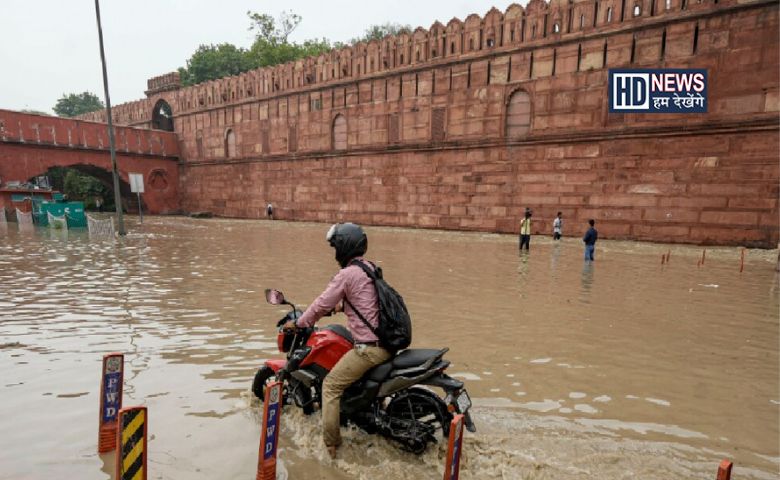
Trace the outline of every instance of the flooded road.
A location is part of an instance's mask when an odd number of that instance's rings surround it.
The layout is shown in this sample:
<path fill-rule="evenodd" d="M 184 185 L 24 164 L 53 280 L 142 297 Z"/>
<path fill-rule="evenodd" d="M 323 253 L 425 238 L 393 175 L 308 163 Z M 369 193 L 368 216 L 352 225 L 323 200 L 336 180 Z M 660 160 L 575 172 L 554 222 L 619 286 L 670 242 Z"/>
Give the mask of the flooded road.
<path fill-rule="evenodd" d="M 516 237 L 510 236 L 369 228 L 369 258 L 379 262 L 389 282 L 403 294 L 414 320 L 414 347 L 449 347 L 450 374 L 465 380 L 475 404 L 472 413 L 479 432 L 465 435 L 461 479 L 713 479 L 721 458 L 733 459 L 735 479 L 776 479 L 780 465 L 780 395 L 777 251 L 749 251 L 740 275 L 738 248 L 708 249 L 704 266 L 697 267 L 702 248 L 599 241 L 594 264 L 584 265 L 580 240 L 569 238 L 557 243 L 534 236 L 529 255 L 518 255 Z M 0 413 L 0 479 L 78 478 L 87 480 L 112 478 L 115 456 L 96 454 L 101 357 L 112 351 L 125 352 L 125 406 L 141 404 L 149 408 L 149 472 L 152 479 L 253 479 L 258 455 L 260 407 L 248 391 L 255 371 L 265 358 L 277 357 L 274 325 L 286 310 L 265 304 L 261 291 L 275 286 L 295 303 L 308 304 L 338 269 L 324 237 L 328 225 L 274 222 L 152 217 L 141 226 L 130 222 L 130 235 L 118 241 L 91 239 L 84 233 L 43 230 L 19 232 L 15 224 L 0 227 Z M 384 439 L 349 430 L 337 461 L 326 460 L 320 441 L 319 414 L 306 418 L 293 409 L 285 409 L 280 446 L 280 478 L 355 479 L 440 478 L 446 447 L 431 448 L 421 458 L 401 451 Z M 670 249 L 670 263 L 662 266 L 659 257 Z"/>

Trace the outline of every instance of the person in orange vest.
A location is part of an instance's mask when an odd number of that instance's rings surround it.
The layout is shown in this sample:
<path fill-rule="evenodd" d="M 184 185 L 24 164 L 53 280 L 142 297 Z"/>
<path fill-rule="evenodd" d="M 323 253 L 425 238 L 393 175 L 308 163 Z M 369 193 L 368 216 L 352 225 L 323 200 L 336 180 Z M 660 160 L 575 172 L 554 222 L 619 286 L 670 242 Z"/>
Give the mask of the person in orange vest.
<path fill-rule="evenodd" d="M 525 245 L 526 252 L 529 250 L 531 233 L 531 221 L 532 211 L 528 208 L 526 208 L 523 220 L 521 220 L 520 225 L 519 248 L 521 251 Z"/>

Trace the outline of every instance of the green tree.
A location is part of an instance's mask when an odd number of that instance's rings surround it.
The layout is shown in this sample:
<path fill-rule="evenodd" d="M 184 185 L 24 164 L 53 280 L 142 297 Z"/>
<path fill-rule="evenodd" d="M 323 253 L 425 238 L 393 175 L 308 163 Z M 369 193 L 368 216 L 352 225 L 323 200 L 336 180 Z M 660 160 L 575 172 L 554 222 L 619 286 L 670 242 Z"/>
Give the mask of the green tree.
<path fill-rule="evenodd" d="M 276 65 L 312 56 L 316 56 L 324 52 L 330 51 L 333 48 L 327 39 L 317 40 L 307 40 L 303 44 L 287 43 L 273 43 L 263 39 L 257 39 L 248 52 L 247 55 L 253 68 L 256 68 Z"/>
<path fill-rule="evenodd" d="M 209 46 L 201 45 L 187 62 L 187 66 L 179 68 L 180 77 L 183 85 L 187 86 L 244 72 L 252 69 L 280 64 L 311 56 L 315 56 L 334 48 L 327 39 L 308 40 L 301 43 L 289 42 L 289 36 L 301 22 L 301 17 L 291 12 L 284 12 L 276 19 L 269 15 L 249 11 L 247 14 L 250 20 L 249 30 L 255 32 L 255 41 L 248 50 L 227 43 Z"/>
<path fill-rule="evenodd" d="M 396 23 L 391 23 L 390 22 L 380 25 L 372 25 L 365 30 L 363 35 L 351 39 L 349 43 L 353 45 L 360 42 L 367 42 L 373 40 L 380 40 L 389 35 L 397 35 L 403 33 L 411 33 L 412 29 L 411 25 L 404 25 Z"/>
<path fill-rule="evenodd" d="M 179 69 L 181 80 L 184 85 L 192 85 L 206 81 L 238 74 L 253 68 L 247 55 L 247 51 L 228 43 L 216 45 L 201 45 L 187 62 L 187 67 Z"/>
<path fill-rule="evenodd" d="M 53 167 L 48 170 L 46 174 L 49 178 L 52 188 L 58 190 L 67 195 L 68 199 L 84 201 L 87 208 L 93 208 L 95 199 L 99 197 L 103 199 L 104 206 L 108 208 L 109 204 L 113 206 L 113 198 L 112 191 L 96 178 L 90 175 L 82 173 L 75 169 L 67 167 Z"/>
<path fill-rule="evenodd" d="M 267 14 L 261 14 L 247 10 L 247 14 L 251 21 L 249 31 L 256 31 L 256 40 L 264 40 L 270 43 L 277 44 L 287 44 L 289 35 L 295 30 L 302 20 L 300 16 L 291 11 L 287 12 L 283 11 L 278 18 L 278 22 L 271 16 Z"/>
<path fill-rule="evenodd" d="M 86 91 L 80 94 L 64 94 L 57 102 L 53 109 L 57 115 L 65 117 L 73 117 L 85 113 L 91 112 L 105 108 L 103 103 L 97 95 Z"/>

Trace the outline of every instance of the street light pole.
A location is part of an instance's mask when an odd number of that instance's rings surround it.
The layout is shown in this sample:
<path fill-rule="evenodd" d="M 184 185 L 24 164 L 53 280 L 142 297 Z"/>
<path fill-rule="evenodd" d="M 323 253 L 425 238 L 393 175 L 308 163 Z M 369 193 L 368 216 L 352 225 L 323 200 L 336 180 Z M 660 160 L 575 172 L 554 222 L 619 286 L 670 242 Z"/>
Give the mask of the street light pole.
<path fill-rule="evenodd" d="M 122 210 L 120 188 L 116 157 L 115 140 L 108 83 L 106 64 L 104 50 L 102 30 L 99 4 L 99 0 L 95 0 L 95 5 L 97 20 L 103 80 L 106 105 L 106 110 L 109 138 L 113 178 L 114 196 L 118 225 L 118 231 L 119 235 L 126 235 Z"/>

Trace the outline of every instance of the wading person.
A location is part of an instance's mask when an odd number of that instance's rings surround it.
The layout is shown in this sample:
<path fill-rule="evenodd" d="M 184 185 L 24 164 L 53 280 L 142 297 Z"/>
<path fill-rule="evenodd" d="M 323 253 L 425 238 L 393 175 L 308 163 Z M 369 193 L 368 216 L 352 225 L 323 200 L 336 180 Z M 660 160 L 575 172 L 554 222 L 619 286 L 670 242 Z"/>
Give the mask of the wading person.
<path fill-rule="evenodd" d="M 597 240 L 598 236 L 597 230 L 594 228 L 595 220 L 591 219 L 588 222 L 590 227 L 586 232 L 583 238 L 583 241 L 585 245 L 585 252 L 584 257 L 585 261 L 594 261 L 595 244 Z"/>
<path fill-rule="evenodd" d="M 523 220 L 521 220 L 520 225 L 519 248 L 521 251 L 525 245 L 526 252 L 529 250 L 531 233 L 531 221 L 532 211 L 528 208 L 526 208 Z"/>
<path fill-rule="evenodd" d="M 562 235 L 562 212 L 558 212 L 556 217 L 553 222 L 553 240 L 559 240 Z"/>
<path fill-rule="evenodd" d="M 354 260 L 360 261 L 373 270 L 372 264 L 362 260 L 367 250 L 367 237 L 360 226 L 350 223 L 332 225 L 325 238 L 335 250 L 335 257 L 341 269 L 331 280 L 324 292 L 311 304 L 297 321 L 289 321 L 284 325 L 285 329 L 310 327 L 322 317 L 339 307 L 339 311 L 344 308 L 342 302 L 346 301 L 347 326 L 354 340 L 354 348 L 346 353 L 326 376 L 322 388 L 322 404 L 323 438 L 330 457 L 335 458 L 336 452 L 341 443 L 340 426 L 340 401 L 345 389 L 362 377 L 365 372 L 389 359 L 392 355 L 379 345 L 378 338 L 362 320 L 352 307 L 358 310 L 370 325 L 376 330 L 379 323 L 379 309 L 377 293 L 372 280 L 358 265 L 349 265 Z"/>
<path fill-rule="evenodd" d="M 269 203 L 266 208 L 266 213 L 268 218 L 272 220 L 274 219 L 273 212 L 273 207 L 271 203 Z"/>

